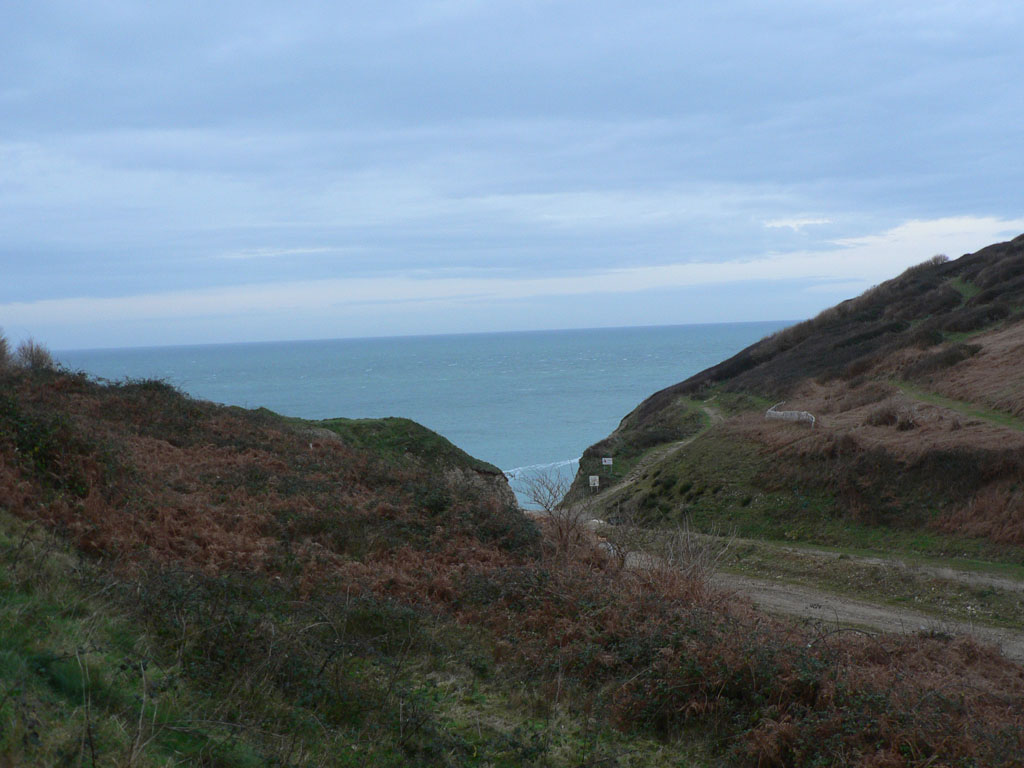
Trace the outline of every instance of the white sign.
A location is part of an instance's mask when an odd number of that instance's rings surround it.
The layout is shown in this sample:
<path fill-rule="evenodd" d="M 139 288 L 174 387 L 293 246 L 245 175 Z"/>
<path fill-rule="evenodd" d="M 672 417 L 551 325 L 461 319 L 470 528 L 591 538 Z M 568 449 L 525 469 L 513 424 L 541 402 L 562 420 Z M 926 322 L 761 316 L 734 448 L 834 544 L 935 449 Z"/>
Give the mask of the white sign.
<path fill-rule="evenodd" d="M 612 466 L 614 460 L 610 457 L 605 457 L 603 458 L 602 459 L 602 465 L 607 466 Z"/>
<path fill-rule="evenodd" d="M 599 480 L 600 480 L 599 476 L 594 475 L 589 477 L 589 484 L 591 488 L 599 488 Z"/>

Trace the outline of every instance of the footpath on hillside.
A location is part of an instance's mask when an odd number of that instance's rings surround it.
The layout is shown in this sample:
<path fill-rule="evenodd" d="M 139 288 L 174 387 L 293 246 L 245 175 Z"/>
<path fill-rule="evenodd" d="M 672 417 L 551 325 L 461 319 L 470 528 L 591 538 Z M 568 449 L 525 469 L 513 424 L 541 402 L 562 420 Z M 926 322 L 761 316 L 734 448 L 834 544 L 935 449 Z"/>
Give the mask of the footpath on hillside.
<path fill-rule="evenodd" d="M 704 406 L 703 410 L 709 420 L 708 425 L 695 434 L 682 440 L 657 446 L 649 451 L 635 464 L 621 481 L 612 486 L 606 494 L 606 500 L 610 500 L 619 496 L 623 491 L 637 482 L 649 468 L 674 454 L 693 442 L 712 426 L 724 422 L 725 418 L 719 410 L 710 406 Z"/>
<path fill-rule="evenodd" d="M 758 549 L 761 559 L 758 569 L 738 566 L 717 569 L 712 578 L 714 588 L 746 598 L 770 614 L 816 623 L 828 631 L 847 629 L 874 632 L 944 635 L 967 635 L 1000 648 L 1008 658 L 1024 664 L 1024 579 L 930 563 L 909 563 L 895 556 L 859 555 L 808 546 L 787 546 L 781 543 L 729 539 L 734 546 Z M 696 435 L 651 449 L 607 495 L 600 505 L 607 510 L 623 491 L 639 481 L 649 468 L 689 445 L 707 429 L 725 420 L 722 414 L 712 406 L 703 407 L 710 423 Z M 996 604 L 1004 613 L 1002 622 L 986 622 L 983 617 L 964 619 L 964 611 L 953 610 L 953 592 L 962 602 L 978 595 L 998 594 L 1002 602 Z M 585 518 L 591 528 L 612 538 L 617 526 L 607 527 L 602 521 L 591 520 L 585 504 L 564 512 Z M 646 551 L 635 551 L 626 560 L 627 567 L 648 567 L 658 556 Z M 801 558 L 799 573 L 775 571 L 770 565 L 785 558 Z M 873 579 L 884 571 L 897 574 L 897 590 L 883 578 Z M 920 599 L 923 610 L 892 603 Z M 874 582 L 872 588 L 863 589 L 858 581 Z M 857 568 L 862 571 L 848 581 L 843 580 Z M 689 534 L 701 539 L 721 538 Z M 951 610 L 943 610 L 945 602 Z"/>

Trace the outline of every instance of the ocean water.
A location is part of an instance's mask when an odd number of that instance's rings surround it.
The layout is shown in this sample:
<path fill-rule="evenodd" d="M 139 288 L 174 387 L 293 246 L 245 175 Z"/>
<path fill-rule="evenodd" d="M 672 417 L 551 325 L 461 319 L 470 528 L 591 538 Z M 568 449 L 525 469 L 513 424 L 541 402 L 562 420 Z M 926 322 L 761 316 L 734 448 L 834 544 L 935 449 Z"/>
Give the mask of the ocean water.
<path fill-rule="evenodd" d="M 54 357 L 67 366 L 105 379 L 162 378 L 197 398 L 250 408 L 266 407 L 282 414 L 307 418 L 405 416 L 430 427 L 473 455 L 513 474 L 549 468 L 571 476 L 583 449 L 610 433 L 624 416 L 649 395 L 718 362 L 789 323 L 746 323 L 238 344 L 57 352 Z"/>

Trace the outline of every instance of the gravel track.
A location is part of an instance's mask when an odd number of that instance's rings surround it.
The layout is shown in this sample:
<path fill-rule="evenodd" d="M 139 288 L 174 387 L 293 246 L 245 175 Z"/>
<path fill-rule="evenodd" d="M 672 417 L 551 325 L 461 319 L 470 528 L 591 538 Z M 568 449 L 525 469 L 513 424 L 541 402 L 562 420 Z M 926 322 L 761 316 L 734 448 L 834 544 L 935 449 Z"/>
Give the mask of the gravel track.
<path fill-rule="evenodd" d="M 847 626 L 892 633 L 907 633 L 932 632 L 953 635 L 964 634 L 999 647 L 1008 658 L 1024 664 L 1024 631 L 1000 628 L 941 619 L 909 609 L 876 604 L 784 582 L 723 573 L 717 573 L 713 579 L 713 584 L 724 591 L 747 597 L 756 605 L 770 613 L 811 620 L 837 626 Z"/>

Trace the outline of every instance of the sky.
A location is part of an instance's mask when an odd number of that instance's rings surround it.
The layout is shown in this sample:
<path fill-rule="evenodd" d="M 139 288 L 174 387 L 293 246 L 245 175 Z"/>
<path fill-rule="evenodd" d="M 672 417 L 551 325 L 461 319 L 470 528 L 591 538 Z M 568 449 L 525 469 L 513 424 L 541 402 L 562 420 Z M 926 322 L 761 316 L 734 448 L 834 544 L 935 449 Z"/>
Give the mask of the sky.
<path fill-rule="evenodd" d="M 1024 3 L 863 0 L 672 2 L 585 0 L 469 0 L 350 2 L 32 1 L 3 3 L 0 14 L 0 326 L 11 341 L 31 336 L 55 349 L 760 320 L 800 320 L 939 253 L 955 257 L 1024 232 Z"/>

